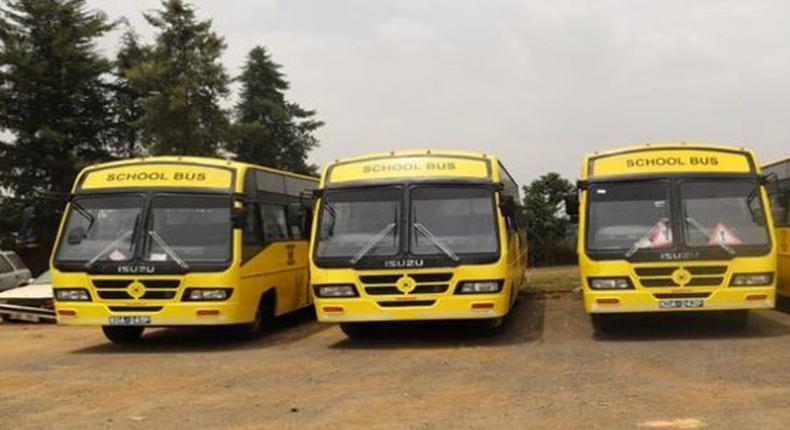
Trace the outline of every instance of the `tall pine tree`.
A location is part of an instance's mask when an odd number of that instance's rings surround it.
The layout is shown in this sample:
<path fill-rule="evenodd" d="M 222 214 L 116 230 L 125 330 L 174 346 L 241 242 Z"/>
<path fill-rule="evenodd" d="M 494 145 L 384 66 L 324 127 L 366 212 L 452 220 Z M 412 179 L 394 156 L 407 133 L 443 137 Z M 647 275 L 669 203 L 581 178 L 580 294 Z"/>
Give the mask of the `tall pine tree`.
<path fill-rule="evenodd" d="M 35 208 L 36 219 L 25 220 L 34 230 L 41 244 L 47 246 L 51 244 L 58 217 L 53 215 L 63 204 L 41 199 L 43 193 L 68 191 L 78 170 L 85 165 L 108 158 L 113 151 L 110 132 L 112 125 L 108 85 L 104 78 L 111 70 L 111 64 L 96 51 L 95 41 L 114 27 L 103 13 L 88 8 L 84 0 L 7 0 L 0 10 L 0 128 L 14 137 L 7 142 L 0 142 L 0 187 L 12 196 L 17 208 L 28 205 Z"/>
<path fill-rule="evenodd" d="M 115 123 L 113 129 L 114 138 L 118 157 L 127 158 L 146 154 L 147 146 L 143 143 L 140 122 L 145 113 L 143 105 L 148 89 L 129 80 L 125 73 L 144 61 L 150 51 L 148 47 L 141 44 L 136 34 L 131 28 L 127 28 L 121 37 L 119 49 L 115 59 L 113 72 L 114 76 L 112 106 Z"/>
<path fill-rule="evenodd" d="M 288 102 L 284 96 L 290 85 L 280 70 L 281 66 L 273 61 L 264 47 L 255 47 L 249 53 L 240 77 L 241 87 L 240 99 L 235 108 L 235 119 L 228 148 L 239 160 L 307 174 L 315 173 L 316 167 L 307 164 L 307 156 L 310 150 L 318 146 L 318 142 L 312 133 L 324 124 L 315 119 L 315 111 L 304 109 L 296 103 Z"/>
<path fill-rule="evenodd" d="M 219 101 L 229 95 L 229 78 L 220 60 L 221 55 L 226 46 L 223 39 L 211 30 L 211 20 L 201 21 L 197 19 L 194 8 L 180 0 L 164 0 L 160 10 L 144 15 L 147 21 L 159 31 L 155 43 L 147 49 L 141 61 L 124 70 L 123 75 L 146 95 L 142 102 L 143 114 L 138 123 L 149 153 L 153 155 L 173 154 L 182 155 L 214 155 L 226 138 L 228 127 L 227 113 L 220 108 Z"/>

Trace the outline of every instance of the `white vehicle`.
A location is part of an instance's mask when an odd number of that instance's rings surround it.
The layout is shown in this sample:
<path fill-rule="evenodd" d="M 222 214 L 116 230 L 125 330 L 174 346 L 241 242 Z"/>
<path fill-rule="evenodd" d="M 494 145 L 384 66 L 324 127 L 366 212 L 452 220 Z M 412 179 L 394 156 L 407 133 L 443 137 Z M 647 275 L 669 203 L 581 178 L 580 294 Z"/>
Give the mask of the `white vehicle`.
<path fill-rule="evenodd" d="M 49 322 L 54 323 L 56 319 L 53 308 L 53 292 L 51 282 L 50 272 L 47 271 L 31 281 L 28 285 L 0 292 L 0 319 L 7 320 L 30 322 Z"/>
<path fill-rule="evenodd" d="M 31 278 L 31 272 L 25 265 L 17 254 L 11 251 L 0 251 L 0 291 L 18 287 L 27 284 Z"/>

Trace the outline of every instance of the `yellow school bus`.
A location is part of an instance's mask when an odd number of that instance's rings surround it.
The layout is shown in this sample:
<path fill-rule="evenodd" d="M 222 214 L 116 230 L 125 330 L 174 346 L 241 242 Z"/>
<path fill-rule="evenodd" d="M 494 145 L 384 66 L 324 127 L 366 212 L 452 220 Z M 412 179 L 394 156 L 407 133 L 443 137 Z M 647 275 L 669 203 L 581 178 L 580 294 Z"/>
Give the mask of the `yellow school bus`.
<path fill-rule="evenodd" d="M 600 332 L 617 325 L 614 314 L 639 312 L 720 311 L 727 323 L 740 328 L 748 322 L 748 309 L 773 308 L 775 298 L 775 274 L 776 254 L 773 242 L 773 222 L 766 210 L 769 206 L 765 183 L 755 156 L 748 150 L 723 146 L 681 143 L 677 144 L 652 144 L 590 154 L 583 160 L 579 188 L 580 201 L 578 250 L 585 309 Z"/>
<path fill-rule="evenodd" d="M 495 331 L 512 306 L 523 281 L 526 264 L 526 246 L 523 214 L 520 207 L 518 186 L 495 156 L 455 151 L 412 150 L 369 155 L 334 162 L 325 167 L 317 196 L 317 215 L 314 222 L 310 256 L 312 289 L 318 319 L 322 322 L 339 323 L 348 336 L 369 335 L 380 321 L 472 319 L 485 320 L 480 324 Z"/>
<path fill-rule="evenodd" d="M 769 164 L 763 167 L 763 173 L 768 176 L 768 188 L 772 206 L 776 233 L 775 238 L 777 246 L 777 299 L 790 300 L 790 158 Z"/>
<path fill-rule="evenodd" d="M 132 342 L 138 340 L 146 327 L 233 325 L 238 333 L 250 337 L 256 335 L 269 318 L 311 305 L 308 274 L 308 247 L 310 216 L 300 203 L 300 193 L 317 188 L 318 179 L 237 162 L 197 157 L 151 157 L 93 165 L 83 170 L 75 181 L 50 261 L 57 319 L 59 324 L 101 326 L 105 335 L 113 342 Z"/>

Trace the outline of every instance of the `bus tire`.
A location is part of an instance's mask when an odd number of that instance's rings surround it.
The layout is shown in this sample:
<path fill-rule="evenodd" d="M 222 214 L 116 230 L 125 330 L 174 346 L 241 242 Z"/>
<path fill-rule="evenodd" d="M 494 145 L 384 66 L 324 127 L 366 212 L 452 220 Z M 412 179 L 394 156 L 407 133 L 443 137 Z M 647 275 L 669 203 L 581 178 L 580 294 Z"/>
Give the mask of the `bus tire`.
<path fill-rule="evenodd" d="M 723 317 L 725 326 L 730 329 L 735 330 L 742 330 L 746 328 L 748 324 L 749 316 L 749 310 L 742 310 L 733 310 L 723 311 Z"/>
<path fill-rule="evenodd" d="M 253 340 L 260 337 L 266 327 L 272 323 L 274 319 L 276 302 L 274 290 L 270 290 L 260 299 L 253 321 L 248 323 L 239 325 L 235 327 L 235 337 L 241 340 Z"/>
<path fill-rule="evenodd" d="M 505 317 L 498 317 L 496 318 L 492 318 L 480 320 L 477 323 L 479 333 L 483 335 L 490 336 L 495 336 L 503 333 L 505 326 Z"/>
<path fill-rule="evenodd" d="M 102 330 L 106 338 L 112 342 L 118 344 L 128 344 L 137 342 L 141 337 L 144 331 L 144 327 L 134 326 L 102 326 Z"/>
<path fill-rule="evenodd" d="M 348 337 L 352 339 L 361 339 L 370 338 L 375 336 L 377 332 L 376 327 L 373 323 L 356 322 L 352 323 L 340 323 L 340 327 L 344 334 Z"/>
<path fill-rule="evenodd" d="M 617 324 L 616 315 L 602 314 L 591 314 L 590 317 L 593 328 L 596 333 L 601 334 L 605 334 L 614 332 L 617 328 Z"/>

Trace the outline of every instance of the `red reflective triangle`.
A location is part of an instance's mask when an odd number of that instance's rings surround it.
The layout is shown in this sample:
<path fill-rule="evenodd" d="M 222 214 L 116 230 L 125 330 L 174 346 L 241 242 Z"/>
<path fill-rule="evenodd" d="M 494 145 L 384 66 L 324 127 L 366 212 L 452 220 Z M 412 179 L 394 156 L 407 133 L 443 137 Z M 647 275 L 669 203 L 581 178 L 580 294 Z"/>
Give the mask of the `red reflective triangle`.
<path fill-rule="evenodd" d="M 668 220 L 661 219 L 654 227 L 650 239 L 650 243 L 651 247 L 658 248 L 671 246 L 673 244 L 673 240 L 672 231 L 670 226 Z"/>
<path fill-rule="evenodd" d="M 719 221 L 713 229 L 707 243 L 710 246 L 719 244 L 730 245 L 736 245 L 743 244 L 739 237 L 735 234 L 733 230 L 729 228 L 725 225 Z"/>

